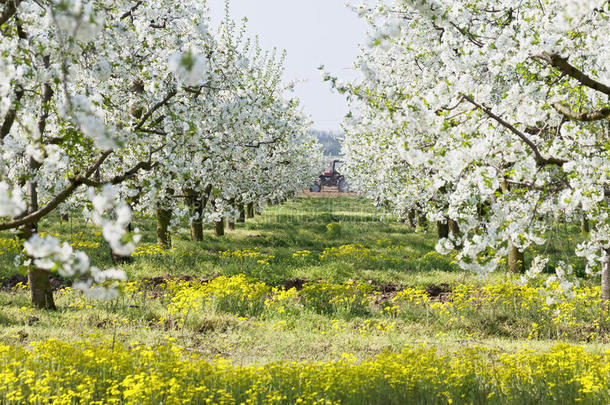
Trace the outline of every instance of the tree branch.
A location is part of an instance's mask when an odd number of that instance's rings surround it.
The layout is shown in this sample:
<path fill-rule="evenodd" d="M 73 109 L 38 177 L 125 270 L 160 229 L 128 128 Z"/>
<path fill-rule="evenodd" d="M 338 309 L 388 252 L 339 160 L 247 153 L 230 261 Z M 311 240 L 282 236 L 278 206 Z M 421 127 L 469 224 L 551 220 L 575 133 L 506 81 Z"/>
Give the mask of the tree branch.
<path fill-rule="evenodd" d="M 143 3 L 143 1 L 139 1 L 127 11 L 120 16 L 120 19 L 124 19 L 128 17 L 133 17 L 132 13 Z"/>
<path fill-rule="evenodd" d="M 561 165 L 567 161 L 553 157 L 547 158 L 543 157 L 536 144 L 529 139 L 526 135 L 494 113 L 488 108 L 478 103 L 473 99 L 467 95 L 463 95 L 464 99 L 468 101 L 511 132 L 516 135 L 525 143 L 526 143 L 533 152 L 535 156 L 537 163 L 541 165 L 546 165 L 548 164 Z"/>
<path fill-rule="evenodd" d="M 7 136 L 11 129 L 13 124 L 16 117 L 16 105 L 18 104 L 24 93 L 24 91 L 22 88 L 18 88 L 15 93 L 15 99 L 11 108 L 7 112 L 4 118 L 4 120 L 0 129 L 0 140 L 4 139 Z"/>
<path fill-rule="evenodd" d="M 450 26 L 451 25 L 455 28 L 463 35 L 472 43 L 478 47 L 481 48 L 484 44 L 480 41 L 478 39 L 475 35 L 468 30 L 464 28 L 460 27 L 456 24 L 452 22 L 450 22 Z"/>
<path fill-rule="evenodd" d="M 67 199 L 80 185 L 88 185 L 96 187 L 102 186 L 109 183 L 114 184 L 118 184 L 126 180 L 134 175 L 140 170 L 149 170 L 156 166 L 149 161 L 142 161 L 137 164 L 131 169 L 121 175 L 116 176 L 107 182 L 95 181 L 89 178 L 96 172 L 111 153 L 113 151 L 106 151 L 100 155 L 94 164 L 82 175 L 78 175 L 74 177 L 70 178 L 69 182 L 65 189 L 60 192 L 55 198 L 42 208 L 21 218 L 8 222 L 0 223 L 0 230 L 14 229 L 29 223 L 35 223 L 51 212 Z"/>
<path fill-rule="evenodd" d="M 70 179 L 68 184 L 65 189 L 60 192 L 57 196 L 42 208 L 23 217 L 9 222 L 0 223 L 0 230 L 5 230 L 18 228 L 29 223 L 35 223 L 51 212 L 67 199 L 77 188 L 80 185 L 95 172 L 112 152 L 113 151 L 106 151 L 101 154 L 93 165 L 86 171 L 84 175 L 78 175 Z"/>
<path fill-rule="evenodd" d="M 254 144 L 243 144 L 239 146 L 241 146 L 251 148 L 258 148 L 262 145 L 273 144 L 277 142 L 279 140 L 275 138 L 274 138 L 270 141 L 259 141 Z"/>
<path fill-rule="evenodd" d="M 602 120 L 610 120 L 610 107 L 606 107 L 601 109 L 586 113 L 578 113 L 572 110 L 566 106 L 558 102 L 552 104 L 553 108 L 559 113 L 571 120 L 587 122 Z"/>
<path fill-rule="evenodd" d="M 46 124 L 49 114 L 49 104 L 51 99 L 53 95 L 53 91 L 49 83 L 44 83 L 42 86 L 42 92 L 41 109 L 37 124 L 39 133 L 42 140 L 44 132 L 46 128 Z M 50 57 L 46 54 L 43 58 L 44 69 L 48 69 L 50 62 Z"/>
<path fill-rule="evenodd" d="M 83 181 L 83 185 L 84 184 L 95 187 L 100 187 L 104 185 L 109 183 L 114 185 L 119 184 L 135 175 L 139 171 L 143 169 L 147 171 L 151 170 L 159 164 L 157 163 L 152 163 L 152 155 L 158 152 L 166 146 L 164 144 L 154 149 L 150 149 L 147 160 L 138 162 L 135 166 L 123 174 L 122 175 L 118 175 L 109 180 L 104 181 L 100 180 L 90 180 L 88 175 Z"/>
<path fill-rule="evenodd" d="M 134 167 L 123 174 L 122 175 L 118 175 L 107 181 L 97 181 L 86 178 L 81 180 L 83 184 L 95 187 L 100 187 L 104 185 L 109 183 L 114 185 L 119 184 L 128 179 L 134 176 L 138 171 L 143 170 L 148 171 L 157 165 L 149 161 L 139 161 Z"/>
<path fill-rule="evenodd" d="M 134 129 L 136 131 L 142 128 L 146 121 L 151 117 L 153 113 L 164 105 L 172 98 L 177 94 L 177 89 L 173 89 L 167 94 L 165 98 L 157 103 L 146 112 L 141 119 L 136 125 Z"/>
<path fill-rule="evenodd" d="M 15 14 L 16 10 L 16 9 L 19 5 L 21 1 L 22 0 L 8 0 L 5 2 L 5 6 L 3 11 L 0 15 L 0 25 L 4 24 L 6 22 Z"/>
<path fill-rule="evenodd" d="M 155 129 L 145 128 L 140 128 L 140 132 L 155 134 L 164 136 L 167 135 L 167 132 Z"/>
<path fill-rule="evenodd" d="M 568 58 L 564 58 L 557 54 L 545 54 L 536 56 L 536 57 L 548 63 L 563 73 L 575 79 L 585 86 L 608 95 L 610 96 L 610 87 L 600 82 L 595 80 L 577 68 L 573 66 L 568 62 Z"/>

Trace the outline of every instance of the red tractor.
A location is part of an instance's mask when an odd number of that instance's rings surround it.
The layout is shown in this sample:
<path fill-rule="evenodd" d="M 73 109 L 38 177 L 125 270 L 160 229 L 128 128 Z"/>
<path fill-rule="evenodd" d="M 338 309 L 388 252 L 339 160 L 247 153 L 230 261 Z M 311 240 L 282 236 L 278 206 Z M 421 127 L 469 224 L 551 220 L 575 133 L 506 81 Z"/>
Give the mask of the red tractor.
<path fill-rule="evenodd" d="M 333 160 L 331 166 L 329 166 L 325 172 L 319 176 L 319 181 L 311 187 L 309 191 L 314 192 L 328 191 L 335 189 L 339 192 L 347 192 L 347 185 L 344 176 L 337 172 L 337 164 L 342 162 L 339 160 Z"/>

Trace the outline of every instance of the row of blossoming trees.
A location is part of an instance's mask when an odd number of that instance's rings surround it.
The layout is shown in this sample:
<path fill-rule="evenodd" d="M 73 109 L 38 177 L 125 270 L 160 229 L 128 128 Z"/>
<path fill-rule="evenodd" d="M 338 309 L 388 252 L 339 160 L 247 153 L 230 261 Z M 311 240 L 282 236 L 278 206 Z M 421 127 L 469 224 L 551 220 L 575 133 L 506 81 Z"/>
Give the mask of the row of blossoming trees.
<path fill-rule="evenodd" d="M 546 242 L 555 221 L 581 221 L 583 214 L 594 226 L 584 242 L 573 253 L 587 258 L 589 273 L 602 273 L 602 300 L 610 300 L 610 224 L 608 198 L 610 191 L 610 46 L 610 2 L 603 0 L 396 0 L 391 4 L 355 9 L 371 24 L 371 43 L 357 61 L 363 78 L 346 84 L 326 75 L 336 88 L 349 95 L 355 113 L 346 120 L 347 135 L 344 150 L 352 186 L 406 218 L 413 209 L 422 212 L 429 220 L 452 224 L 450 233 L 436 245 L 440 253 L 459 247 L 457 259 L 463 268 L 488 273 L 507 255 L 514 266 L 523 262 L 523 250 Z M 575 282 L 569 264 L 559 262 L 554 278 L 567 294 Z M 548 260 L 541 255 L 529 265 L 528 276 L 533 276 L 542 270 Z"/>
<path fill-rule="evenodd" d="M 12 230 L 24 243 L 24 253 L 18 257 L 17 264 L 27 269 L 33 304 L 46 309 L 55 307 L 49 281 L 50 271 L 75 278 L 75 287 L 92 294 L 109 298 L 116 293 L 111 287 L 126 276 L 121 270 L 101 270 L 90 264 L 88 257 L 55 237 L 40 237 L 38 223 L 49 215 L 82 209 L 86 218 L 99 225 L 116 258 L 130 256 L 142 235 L 130 226 L 133 211 L 157 216 L 159 243 L 169 245 L 169 227 L 181 221 L 190 221 L 194 239 L 202 239 L 202 224 L 238 216 L 241 211 L 281 200 L 307 185 L 315 177 L 320 160 L 319 146 L 308 134 L 308 119 L 301 113 L 297 100 L 285 97 L 291 86 L 282 82 L 283 56 L 262 50 L 256 42 L 245 37 L 243 29 L 227 17 L 216 32 L 209 32 L 209 14 L 204 1 L 129 0 L 0 0 L 0 230 Z"/>

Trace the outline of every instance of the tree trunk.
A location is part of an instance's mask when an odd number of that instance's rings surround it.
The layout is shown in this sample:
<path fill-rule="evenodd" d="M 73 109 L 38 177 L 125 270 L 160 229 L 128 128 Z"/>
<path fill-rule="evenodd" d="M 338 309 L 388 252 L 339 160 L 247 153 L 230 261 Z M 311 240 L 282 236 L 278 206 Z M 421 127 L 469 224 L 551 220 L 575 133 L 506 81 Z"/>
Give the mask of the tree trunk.
<path fill-rule="evenodd" d="M 508 249 L 509 249 L 507 258 L 508 264 L 508 268 L 509 272 L 514 273 L 524 273 L 525 269 L 524 252 L 521 252 L 516 246 L 509 242 Z M 506 180 L 504 180 L 501 185 L 502 193 L 506 193 L 510 191 L 510 186 Z"/>
<path fill-rule="evenodd" d="M 460 232 L 459 226 L 457 222 L 451 219 L 448 220 L 449 233 L 453 235 L 455 237 L 459 236 Z"/>
<path fill-rule="evenodd" d="M 132 257 L 130 256 L 124 256 L 116 254 L 111 248 L 109 248 L 112 262 L 114 265 L 127 264 L 131 263 L 132 261 Z M 132 223 L 131 222 L 127 224 L 127 229 L 128 233 L 133 231 Z M 132 204 L 129 204 L 129 207 L 132 208 Z"/>
<path fill-rule="evenodd" d="M 418 226 L 425 229 L 427 226 L 428 225 L 426 216 L 424 213 L 420 212 L 418 212 Z"/>
<path fill-rule="evenodd" d="M 522 252 L 515 246 L 511 243 L 510 245 L 509 243 L 508 264 L 509 272 L 514 273 L 524 273 L 525 271 L 524 252 Z"/>
<path fill-rule="evenodd" d="M 110 251 L 111 255 L 111 259 L 113 264 L 116 265 L 124 264 L 128 264 L 132 262 L 132 260 L 131 256 L 125 256 L 119 255 L 115 253 L 112 250 Z"/>
<path fill-rule="evenodd" d="M 50 282 L 50 274 L 48 271 L 32 267 L 28 271 L 28 281 L 30 286 L 32 303 L 35 307 L 40 309 L 55 310 L 56 308 Z"/>
<path fill-rule="evenodd" d="M 416 213 L 415 209 L 411 209 L 408 213 L 408 222 L 411 227 L 414 228 L 416 227 Z"/>
<path fill-rule="evenodd" d="M 159 206 L 157 208 L 157 225 L 156 229 L 157 237 L 157 241 L 158 245 L 164 249 L 167 249 L 171 247 L 171 236 L 169 230 L 169 226 L 171 219 L 172 214 L 171 210 L 166 209 Z"/>
<path fill-rule="evenodd" d="M 448 238 L 449 236 L 449 226 L 448 221 L 440 222 L 442 221 L 437 221 L 437 225 L 438 239 Z"/>
<path fill-rule="evenodd" d="M 246 217 L 247 218 L 254 218 L 254 204 L 255 203 L 251 202 L 247 204 Z"/>
<path fill-rule="evenodd" d="M 215 222 L 215 235 L 218 237 L 224 236 L 224 227 L 225 223 L 224 219 L 218 220 L 220 221 Z"/>
<path fill-rule="evenodd" d="M 606 253 L 602 263 L 601 286 L 601 292 L 602 308 L 603 314 L 609 310 L 608 305 L 609 300 L 610 302 L 610 249 L 606 249 L 605 253 Z"/>
<path fill-rule="evenodd" d="M 28 271 L 28 281 L 30 289 L 32 305 L 35 307 L 40 309 L 55 310 L 56 308 L 50 282 L 50 273 L 46 270 L 36 268 L 32 265 Z M 21 230 L 19 237 L 23 242 L 28 239 L 37 232 L 37 224 L 28 224 Z"/>
<path fill-rule="evenodd" d="M 35 308 L 44 309 L 55 310 L 56 308 L 50 282 L 50 273 L 46 270 L 39 269 L 32 266 L 28 271 L 28 282 L 30 287 L 32 304 Z M 39 208 L 37 186 L 37 182 L 31 180 L 28 187 L 29 199 L 29 212 L 36 212 Z M 38 232 L 38 223 L 30 223 L 25 226 L 21 232 L 20 238 L 25 241 Z M 37 172 L 42 165 L 30 157 L 29 167 L 32 172 Z M 39 128 L 42 126 L 39 121 Z M 44 124 L 42 128 L 44 131 Z"/>
<path fill-rule="evenodd" d="M 191 230 L 191 237 L 193 241 L 203 241 L 203 225 L 202 221 L 203 211 L 203 203 L 202 199 L 191 190 L 186 190 L 188 196 L 187 198 L 187 202 L 189 206 L 191 216 L 196 216 L 196 218 L 191 220 L 190 226 Z"/>
<path fill-rule="evenodd" d="M 212 185 L 208 185 L 205 189 L 202 196 L 194 195 L 193 193 L 192 197 L 189 201 L 191 208 L 191 215 L 197 215 L 197 219 L 192 221 L 191 222 L 191 236 L 192 240 L 197 241 L 203 241 L 203 212 L 208 203 L 210 194 L 212 190 Z"/>
<path fill-rule="evenodd" d="M 237 220 L 238 223 L 244 223 L 246 218 L 246 214 L 244 204 L 239 204 L 238 207 L 239 214 L 239 218 Z"/>
<path fill-rule="evenodd" d="M 478 204 L 477 205 L 477 211 L 478 219 L 481 221 L 483 221 L 487 214 L 489 209 L 489 203 L 480 203 Z"/>
<path fill-rule="evenodd" d="M 585 214 L 583 214 L 583 216 L 581 220 L 581 232 L 587 234 L 590 232 L 590 224 Z"/>
<path fill-rule="evenodd" d="M 226 226 L 227 224 L 227 229 L 231 230 L 235 230 L 235 224 L 232 217 L 231 216 L 227 216 L 226 221 L 227 221 Z M 237 210 L 238 208 L 234 198 L 230 200 L 230 203 L 233 208 L 233 209 Z"/>
<path fill-rule="evenodd" d="M 460 231 L 459 224 L 455 221 L 451 219 L 448 220 L 449 234 L 453 236 L 454 242 L 460 235 Z M 459 242 L 455 244 L 455 249 L 460 249 L 464 246 Z"/>
<path fill-rule="evenodd" d="M 193 241 L 203 241 L 203 224 L 201 218 L 194 220 L 191 223 L 191 237 Z"/>
<path fill-rule="evenodd" d="M 48 271 L 36 268 L 32 265 L 28 271 L 28 280 L 30 287 L 32 303 L 35 307 L 42 309 L 56 309 L 50 282 L 50 274 Z M 50 108 L 50 101 L 53 95 L 52 89 L 49 83 L 44 83 L 41 92 L 42 99 L 37 121 L 38 132 L 41 137 L 44 135 Z M 29 202 L 28 213 L 36 212 L 39 208 L 38 194 L 37 189 L 37 182 L 33 179 L 28 180 L 28 192 Z M 24 226 L 20 231 L 20 239 L 24 241 L 28 239 L 33 235 L 38 232 L 38 222 L 32 222 Z M 30 157 L 28 164 L 30 175 L 35 176 L 43 164 Z M 50 67 L 50 58 L 48 55 L 43 57 L 43 63 L 45 67 Z"/>
<path fill-rule="evenodd" d="M 36 268 L 32 265 L 28 271 L 28 283 L 30 288 L 32 305 L 37 308 L 42 309 L 55 310 L 56 308 L 50 282 L 50 274 L 48 271 Z M 28 239 L 37 232 L 37 224 L 28 224 L 19 231 L 18 237 L 22 242 Z"/>

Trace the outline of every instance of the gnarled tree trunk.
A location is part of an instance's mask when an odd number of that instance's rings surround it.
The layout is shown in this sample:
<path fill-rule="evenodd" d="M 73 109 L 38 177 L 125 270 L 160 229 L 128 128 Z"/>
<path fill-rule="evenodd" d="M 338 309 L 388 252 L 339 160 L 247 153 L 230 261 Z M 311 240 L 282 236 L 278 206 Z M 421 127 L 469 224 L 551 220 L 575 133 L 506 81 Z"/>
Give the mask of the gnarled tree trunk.
<path fill-rule="evenodd" d="M 508 268 L 511 273 L 524 273 L 525 269 L 524 252 L 520 251 L 516 246 L 511 243 L 509 244 L 508 261 Z"/>
<path fill-rule="evenodd" d="M 226 221 L 227 229 L 230 230 L 235 230 L 235 224 L 231 216 L 227 216 Z M 230 200 L 230 203 L 233 208 L 233 209 L 237 210 L 237 205 L 234 198 Z"/>
<path fill-rule="evenodd" d="M 411 209 L 408 213 L 408 222 L 411 228 L 415 228 L 417 224 L 416 221 L 416 213 L 415 209 Z"/>
<path fill-rule="evenodd" d="M 203 241 L 203 224 L 202 220 L 203 212 L 203 202 L 201 198 L 192 190 L 185 190 L 187 197 L 187 203 L 189 206 L 191 216 L 196 216 L 196 218 L 191 220 L 190 227 L 191 233 L 191 237 L 193 241 Z"/>
<path fill-rule="evenodd" d="M 193 241 L 202 241 L 203 239 L 203 225 L 202 221 L 201 216 L 196 219 L 192 221 L 191 222 L 191 237 Z"/>
<path fill-rule="evenodd" d="M 239 204 L 238 207 L 239 214 L 239 218 L 237 220 L 238 223 L 244 223 L 246 218 L 246 214 L 244 204 Z"/>
<path fill-rule="evenodd" d="M 448 220 L 449 233 L 454 239 L 454 240 L 459 237 L 460 233 L 460 231 L 459 224 L 455 221 L 451 219 Z M 461 242 L 456 244 L 455 248 L 460 249 L 462 248 Z"/>
<path fill-rule="evenodd" d="M 448 238 L 449 236 L 449 225 L 447 220 L 443 221 L 437 221 L 437 225 L 438 239 Z"/>
<path fill-rule="evenodd" d="M 418 212 L 418 226 L 425 229 L 425 227 L 426 229 L 428 224 L 427 219 L 425 213 L 421 212 Z"/>
<path fill-rule="evenodd" d="M 113 264 L 116 265 L 124 264 L 128 264 L 132 262 L 132 260 L 131 256 L 125 256 L 119 255 L 115 253 L 111 250 L 111 259 Z"/>
<path fill-rule="evenodd" d="M 515 245 L 509 242 L 508 249 L 508 254 L 507 259 L 509 272 L 514 273 L 525 273 L 525 263 L 524 252 L 520 251 Z M 501 186 L 503 194 L 510 191 L 510 186 L 506 180 L 504 180 Z"/>
<path fill-rule="evenodd" d="M 215 235 L 219 237 L 222 236 L 224 236 L 224 229 L 225 223 L 224 219 L 218 220 L 220 221 L 215 222 Z"/>
<path fill-rule="evenodd" d="M 125 256 L 117 254 L 111 249 L 113 248 L 109 248 L 112 262 L 114 265 L 127 264 L 131 263 L 132 261 L 132 257 L 130 256 Z M 130 222 L 127 226 L 127 230 L 128 232 L 132 232 L 132 223 Z M 133 208 L 131 204 L 128 205 L 131 209 Z"/>
<path fill-rule="evenodd" d="M 590 225 L 589 221 L 586 216 L 586 214 L 583 214 L 583 216 L 581 220 L 581 232 L 587 234 L 590 232 Z"/>
<path fill-rule="evenodd" d="M 160 205 L 158 205 L 157 210 L 157 225 L 156 229 L 157 237 L 157 242 L 160 247 L 164 249 L 167 249 L 171 247 L 171 236 L 169 231 L 169 227 L 171 219 L 172 214 L 171 210 L 164 208 Z"/>
<path fill-rule="evenodd" d="M 50 282 L 50 273 L 46 270 L 36 268 L 32 265 L 28 270 L 28 282 L 30 289 L 32 306 L 40 309 L 55 310 L 56 308 L 54 301 L 53 293 Z M 24 242 L 37 232 L 37 224 L 28 224 L 23 228 L 21 229 L 17 237 Z"/>
<path fill-rule="evenodd" d="M 460 231 L 459 226 L 457 222 L 451 219 L 448 220 L 449 233 L 457 237 L 459 235 Z"/>
<path fill-rule="evenodd" d="M 48 309 L 55 310 L 56 308 L 54 301 L 53 294 L 50 282 L 50 275 L 48 271 L 33 267 L 28 270 L 28 282 L 30 286 L 32 303 L 36 308 L 43 309 Z"/>
<path fill-rule="evenodd" d="M 46 270 L 36 268 L 32 265 L 28 271 L 28 281 L 30 288 L 32 305 L 40 309 L 44 309 L 55 310 L 56 308 L 54 301 L 53 293 L 50 282 L 50 273 Z M 39 206 L 37 188 L 37 182 L 31 180 L 28 185 L 29 208 L 28 212 L 38 212 Z M 34 222 L 26 225 L 20 232 L 19 238 L 25 241 L 38 232 L 38 224 Z M 29 163 L 29 168 L 32 173 L 37 172 L 42 165 L 31 157 Z M 39 130 L 43 133 L 46 120 L 46 112 L 44 112 L 45 117 L 39 121 Z M 50 91 L 45 84 L 43 94 Z M 47 94 L 48 98 L 51 95 Z"/>
<path fill-rule="evenodd" d="M 254 208 L 254 204 L 255 203 L 251 202 L 247 204 L 246 217 L 247 218 L 254 218 L 254 214 L 255 212 Z"/>

